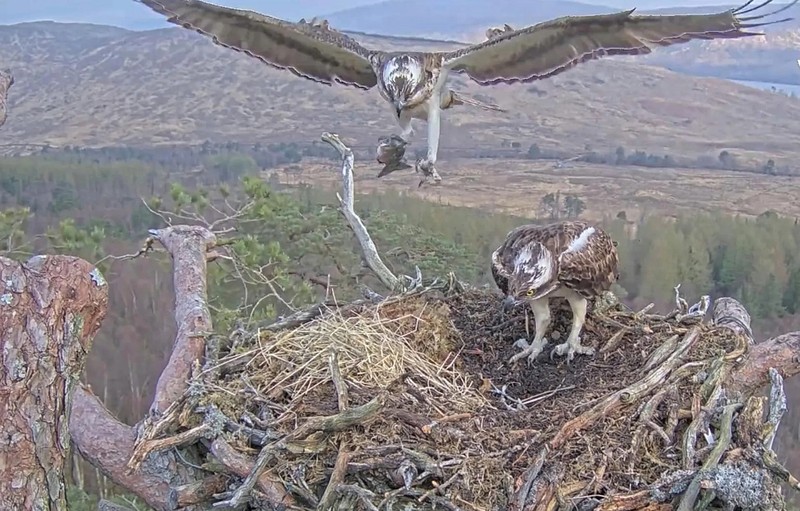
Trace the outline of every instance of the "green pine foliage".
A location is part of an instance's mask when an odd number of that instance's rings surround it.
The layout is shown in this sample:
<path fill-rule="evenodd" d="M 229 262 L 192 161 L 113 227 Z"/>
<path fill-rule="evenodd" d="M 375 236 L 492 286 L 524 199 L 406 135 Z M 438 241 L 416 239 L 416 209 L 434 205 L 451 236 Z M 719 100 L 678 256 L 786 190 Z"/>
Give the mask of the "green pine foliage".
<path fill-rule="evenodd" d="M 35 253 L 66 253 L 97 262 L 109 281 L 110 308 L 87 365 L 87 379 L 95 388 L 102 389 L 113 412 L 125 422 L 135 423 L 144 413 L 154 382 L 172 343 L 174 320 L 164 312 L 172 306 L 169 258 L 119 261 L 110 256 L 136 252 L 150 229 L 173 223 L 213 222 L 228 255 L 209 265 L 209 293 L 215 328 L 225 332 L 241 321 L 269 321 L 324 298 L 345 301 L 361 297 L 361 285 L 385 293 L 376 278 L 365 268 L 354 236 L 339 211 L 335 192 L 305 187 L 282 187 L 256 176 L 265 153 L 254 151 L 240 155 L 235 148 L 205 146 L 197 153 L 168 152 L 147 158 L 132 150 L 98 154 L 73 151 L 0 160 L 0 253 L 22 260 Z M 630 304 L 656 303 L 669 307 L 676 283 L 690 302 L 703 294 L 732 296 L 742 301 L 757 321 L 800 313 L 800 228 L 795 220 L 767 212 L 755 219 L 707 213 L 676 218 L 650 217 L 631 220 L 621 211 L 600 222 L 618 242 L 621 277 L 617 291 Z M 454 271 L 463 281 L 493 287 L 488 258 L 511 228 L 532 220 L 427 202 L 397 193 L 356 196 L 356 210 L 367 226 L 387 266 L 396 273 L 413 275 L 417 265 L 428 279 Z M 557 218 L 580 218 L 591 198 L 553 195 L 531 200 L 541 206 L 541 223 Z M 96 503 L 92 498 L 73 490 L 69 509 L 81 510 Z M 292 159 L 297 148 L 282 148 Z M 331 162 L 331 172 L 338 172 L 338 163 Z"/>

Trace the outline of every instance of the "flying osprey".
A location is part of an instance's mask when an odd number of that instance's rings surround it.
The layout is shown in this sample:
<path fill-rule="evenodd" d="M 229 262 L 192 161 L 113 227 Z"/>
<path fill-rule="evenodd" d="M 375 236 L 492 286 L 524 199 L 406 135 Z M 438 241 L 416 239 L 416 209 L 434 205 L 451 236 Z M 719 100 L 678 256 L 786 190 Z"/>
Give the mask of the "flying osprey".
<path fill-rule="evenodd" d="M 565 297 L 569 303 L 573 314 L 572 328 L 565 343 L 556 346 L 551 354 L 567 355 L 569 361 L 576 353 L 593 355 L 593 348 L 581 345 L 579 336 L 585 320 L 588 299 L 608 290 L 618 278 L 618 255 L 612 238 L 600 228 L 583 221 L 563 221 L 543 226 L 525 225 L 515 228 L 508 234 L 504 243 L 493 252 L 491 260 L 491 271 L 497 285 L 506 296 L 503 308 L 507 308 L 520 299 L 527 300 L 530 304 L 535 318 L 535 336 L 533 342 L 509 361 L 513 362 L 527 355 L 529 364 L 533 362 L 548 343 L 544 336 L 551 320 L 549 297 Z"/>
<path fill-rule="evenodd" d="M 7 98 L 9 90 L 14 83 L 14 78 L 12 72 L 8 69 L 2 69 L 0 72 L 0 127 L 6 122 L 7 116 Z"/>
<path fill-rule="evenodd" d="M 198 0 L 135 0 L 166 16 L 170 22 L 211 37 L 215 43 L 245 53 L 279 69 L 286 69 L 298 76 L 329 85 L 336 83 L 367 90 L 377 85 L 381 96 L 390 104 L 401 129 L 401 137 L 407 141 L 413 133 L 411 125 L 412 117 L 427 121 L 428 137 L 427 156 L 416 163 L 419 170 L 440 182 L 435 166 L 438 153 L 441 109 L 453 92 L 445 86 L 449 72 L 464 73 L 480 85 L 534 81 L 551 77 L 585 61 L 609 55 L 636 55 L 650 53 L 653 47 L 671 45 L 697 39 L 736 38 L 760 34 L 742 30 L 787 21 L 793 18 L 757 23 L 755 21 L 784 10 L 795 4 L 798 0 L 766 14 L 741 17 L 772 2 L 767 0 L 755 7 L 747 9 L 753 0 L 738 8 L 714 14 L 633 16 L 633 9 L 612 14 L 564 17 L 515 30 L 508 25 L 501 31 L 492 31 L 487 40 L 452 51 L 425 52 L 383 51 L 368 49 L 343 33 L 332 29 L 325 23 L 294 23 L 251 11 L 223 7 Z"/>

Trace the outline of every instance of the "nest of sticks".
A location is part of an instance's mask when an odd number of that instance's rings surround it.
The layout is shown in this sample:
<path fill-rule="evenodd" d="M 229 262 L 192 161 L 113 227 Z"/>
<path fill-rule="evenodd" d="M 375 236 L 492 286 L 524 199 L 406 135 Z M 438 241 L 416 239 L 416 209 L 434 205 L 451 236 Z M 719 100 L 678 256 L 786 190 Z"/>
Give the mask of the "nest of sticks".
<path fill-rule="evenodd" d="M 534 328 L 526 305 L 504 314 L 498 293 L 476 289 L 447 294 L 429 289 L 373 303 L 366 302 L 323 311 L 309 321 L 252 332 L 241 330 L 210 342 L 206 364 L 196 369 L 187 394 L 156 422 L 147 423 L 131 462 L 135 467 L 152 451 L 179 445 L 186 458 L 210 471 L 233 476 L 217 499 L 232 505 L 248 502 L 252 509 L 411 509 L 490 510 L 783 509 L 783 502 L 771 448 L 773 430 L 764 426 L 765 398 L 729 395 L 724 388 L 734 366 L 749 350 L 747 337 L 707 323 L 700 317 L 633 312 L 619 305 L 589 313 L 581 342 L 596 348 L 595 356 L 578 355 L 569 365 L 562 356 L 550 361 L 548 348 L 533 365 L 507 362 L 519 350 L 513 343 Z M 554 337 L 565 338 L 572 322 L 568 305 L 552 299 Z"/>

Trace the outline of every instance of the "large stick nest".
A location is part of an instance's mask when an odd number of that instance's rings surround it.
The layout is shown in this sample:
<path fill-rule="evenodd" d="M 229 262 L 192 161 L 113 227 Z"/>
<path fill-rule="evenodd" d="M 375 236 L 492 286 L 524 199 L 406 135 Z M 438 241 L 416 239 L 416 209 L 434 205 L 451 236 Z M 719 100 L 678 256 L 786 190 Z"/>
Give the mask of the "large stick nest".
<path fill-rule="evenodd" d="M 530 367 L 524 359 L 511 367 L 506 361 L 521 349 L 512 345 L 521 337 L 532 338 L 533 320 L 526 306 L 504 314 L 497 293 L 472 290 L 448 296 L 434 291 L 373 304 L 341 308 L 292 329 L 254 332 L 238 331 L 214 347 L 204 368 L 199 368 L 186 397 L 143 437 L 150 439 L 180 432 L 191 440 L 206 469 L 224 472 L 208 437 L 220 439 L 251 461 L 262 451 L 268 477 L 290 496 L 295 508 L 367 509 L 462 509 L 466 510 L 645 509 L 692 509 L 696 499 L 706 509 L 783 509 L 783 498 L 763 462 L 763 399 L 725 395 L 725 380 L 748 348 L 746 340 L 727 329 L 617 307 L 588 315 L 581 342 L 596 349 L 596 355 L 549 359 L 549 347 Z M 554 299 L 552 336 L 566 338 L 573 318 L 566 304 Z M 251 506 L 273 500 L 262 486 L 253 488 Z M 153 440 L 140 446 L 140 453 L 158 448 Z M 230 486 L 235 490 L 242 481 L 236 476 Z M 185 431 L 202 431 L 196 439 Z"/>

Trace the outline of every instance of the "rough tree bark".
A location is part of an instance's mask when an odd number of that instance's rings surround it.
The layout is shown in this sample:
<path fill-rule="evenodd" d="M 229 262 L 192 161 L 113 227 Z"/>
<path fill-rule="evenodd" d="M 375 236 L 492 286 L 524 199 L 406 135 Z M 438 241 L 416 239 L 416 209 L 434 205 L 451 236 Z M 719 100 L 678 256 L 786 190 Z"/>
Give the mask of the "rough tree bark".
<path fill-rule="evenodd" d="M 135 471 L 130 469 L 129 462 L 134 455 L 137 442 L 148 439 L 137 438 L 137 428 L 120 423 L 89 390 L 79 387 L 73 402 L 70 432 L 74 444 L 83 457 L 117 484 L 142 498 L 154 509 L 162 511 L 191 507 L 204 501 L 225 488 L 225 478 L 206 474 L 183 463 L 173 449 L 150 453 L 145 457 Z M 206 282 L 207 258 L 216 241 L 214 234 L 202 227 L 180 225 L 152 231 L 145 245 L 147 252 L 156 240 L 165 247 L 173 260 L 173 275 L 176 308 L 175 315 L 178 330 L 172 354 L 158 381 L 149 420 L 157 420 L 186 389 L 194 363 L 204 357 L 205 337 L 212 327 L 207 305 Z"/>
<path fill-rule="evenodd" d="M 94 337 L 106 313 L 108 297 L 107 285 L 98 271 L 90 264 L 78 258 L 65 256 L 37 256 L 24 263 L 0 257 L 0 275 L 3 289 L 0 295 L 0 331 L 2 335 L 2 370 L 0 374 L 0 481 L 0 509 L 66 510 L 66 499 L 63 475 L 69 452 L 69 424 L 73 388 L 78 381 Z"/>

